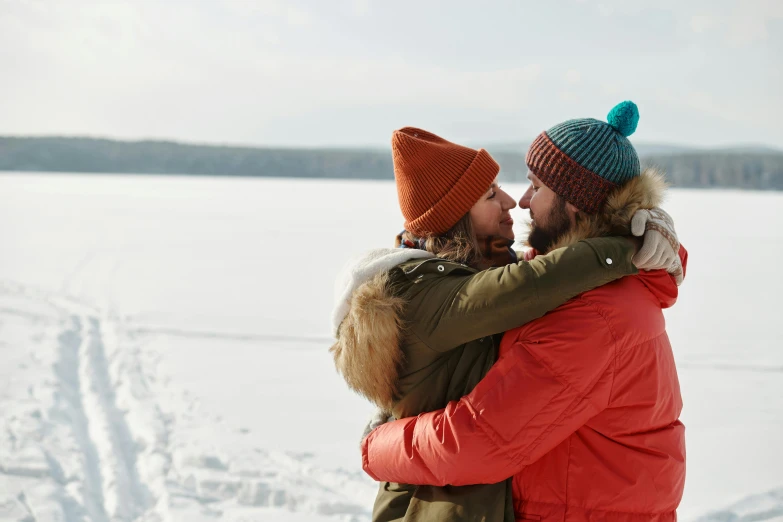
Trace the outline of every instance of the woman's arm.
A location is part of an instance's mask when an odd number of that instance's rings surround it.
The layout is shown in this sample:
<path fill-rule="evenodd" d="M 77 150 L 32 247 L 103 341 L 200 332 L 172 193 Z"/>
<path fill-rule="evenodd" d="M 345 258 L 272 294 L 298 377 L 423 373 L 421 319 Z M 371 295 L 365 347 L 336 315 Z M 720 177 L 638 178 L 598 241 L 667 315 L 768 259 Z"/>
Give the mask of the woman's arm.
<path fill-rule="evenodd" d="M 408 317 L 413 318 L 408 328 L 433 350 L 446 351 L 470 341 L 520 326 L 540 317 L 579 294 L 638 271 L 631 261 L 636 249 L 632 241 L 620 237 L 588 239 L 533 259 L 465 276 L 434 277 L 419 285 L 412 285 L 417 297 L 409 300 Z"/>

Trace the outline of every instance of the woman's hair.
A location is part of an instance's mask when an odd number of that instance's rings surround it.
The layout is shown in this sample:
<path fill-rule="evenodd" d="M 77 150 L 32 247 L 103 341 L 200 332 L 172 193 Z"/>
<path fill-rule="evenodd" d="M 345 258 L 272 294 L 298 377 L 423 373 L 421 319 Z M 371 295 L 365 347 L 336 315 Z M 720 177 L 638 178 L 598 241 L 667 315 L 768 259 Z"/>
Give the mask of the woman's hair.
<path fill-rule="evenodd" d="M 479 263 L 483 258 L 482 252 L 475 233 L 473 227 L 472 221 L 469 213 L 466 213 L 452 228 L 442 235 L 434 236 L 426 236 L 425 249 L 440 258 L 473 266 Z"/>

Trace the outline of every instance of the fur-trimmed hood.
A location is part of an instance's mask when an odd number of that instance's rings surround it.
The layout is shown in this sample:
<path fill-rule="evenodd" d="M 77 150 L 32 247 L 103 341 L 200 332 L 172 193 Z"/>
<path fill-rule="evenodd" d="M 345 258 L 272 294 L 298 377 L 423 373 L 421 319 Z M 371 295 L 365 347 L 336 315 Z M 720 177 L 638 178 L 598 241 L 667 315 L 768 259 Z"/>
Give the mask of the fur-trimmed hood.
<path fill-rule="evenodd" d="M 408 249 L 383 249 L 372 251 L 363 257 L 349 264 L 337 282 L 335 288 L 336 301 L 333 316 L 333 331 L 338 340 L 331 348 L 336 367 L 351 388 L 361 394 L 386 411 L 390 411 L 397 397 L 397 384 L 400 367 L 403 361 L 403 353 L 400 347 L 403 325 L 404 300 L 393 295 L 388 284 L 390 270 L 400 264 L 413 259 L 426 260 L 435 256 L 425 251 Z M 554 248 L 571 245 L 586 238 L 630 234 L 631 219 L 637 210 L 660 206 L 666 187 L 664 177 L 653 169 L 647 169 L 638 177 L 630 181 L 610 195 L 599 214 L 585 216 L 574 229 L 559 239 Z"/>
<path fill-rule="evenodd" d="M 420 249 L 393 249 L 376 249 L 347 264 L 335 282 L 335 302 L 332 317 L 332 328 L 337 341 L 331 348 L 336 367 L 351 388 L 364 396 L 383 409 L 390 410 L 397 392 L 397 378 L 403 355 L 399 345 L 402 325 L 403 300 L 391 294 L 388 283 L 389 271 L 400 264 L 415 259 L 427 260 L 435 255 Z"/>
<path fill-rule="evenodd" d="M 631 235 L 631 221 L 634 214 L 641 209 L 650 209 L 661 205 L 664 197 L 667 186 L 664 175 L 653 168 L 647 168 L 639 176 L 634 178 L 610 194 L 602 208 L 598 213 L 590 215 L 584 215 L 575 228 L 558 239 L 553 246 L 552 250 L 574 244 L 581 240 L 596 237 Z"/>

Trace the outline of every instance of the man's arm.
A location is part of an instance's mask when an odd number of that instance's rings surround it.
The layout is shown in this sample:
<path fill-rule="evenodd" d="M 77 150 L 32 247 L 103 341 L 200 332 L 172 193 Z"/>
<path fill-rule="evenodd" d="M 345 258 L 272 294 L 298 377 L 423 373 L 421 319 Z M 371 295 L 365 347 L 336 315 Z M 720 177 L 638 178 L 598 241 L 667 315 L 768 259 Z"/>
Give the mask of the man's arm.
<path fill-rule="evenodd" d="M 471 393 L 441 410 L 386 424 L 373 431 L 362 443 L 363 467 L 375 480 L 430 485 L 494 483 L 508 478 L 559 444 L 608 405 L 613 373 L 615 341 L 601 312 L 582 298 L 576 298 L 543 318 L 507 333 L 504 339 L 503 355 Z"/>

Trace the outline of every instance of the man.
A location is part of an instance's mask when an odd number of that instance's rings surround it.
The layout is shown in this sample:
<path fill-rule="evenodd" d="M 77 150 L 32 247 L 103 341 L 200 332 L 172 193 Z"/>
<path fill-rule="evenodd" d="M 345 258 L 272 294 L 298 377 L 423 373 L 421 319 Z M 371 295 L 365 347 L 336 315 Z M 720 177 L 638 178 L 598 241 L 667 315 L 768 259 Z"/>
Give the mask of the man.
<path fill-rule="evenodd" d="M 685 469 L 684 427 L 678 419 L 683 406 L 672 351 L 666 332 L 662 309 L 674 304 L 687 253 L 676 244 L 671 245 L 679 255 L 671 274 L 661 271 L 643 272 L 582 294 L 543 317 L 505 334 L 498 361 L 470 394 L 440 410 L 379 426 L 363 442 L 363 467 L 375 480 L 434 485 L 490 484 L 512 476 L 516 520 L 579 522 L 596 519 L 623 522 L 674 521 L 683 490 Z M 531 211 L 530 245 L 540 254 L 588 237 L 630 232 L 634 211 L 659 205 L 664 189 L 662 178 L 653 172 L 641 173 L 638 157 L 627 137 L 635 130 L 639 115 L 634 103 L 624 102 L 610 112 L 607 123 L 591 119 L 569 120 L 539 135 L 527 155 L 531 185 L 519 204 Z M 668 216 L 648 213 L 646 217 L 655 223 Z M 660 240 L 676 241 L 661 229 Z"/>

